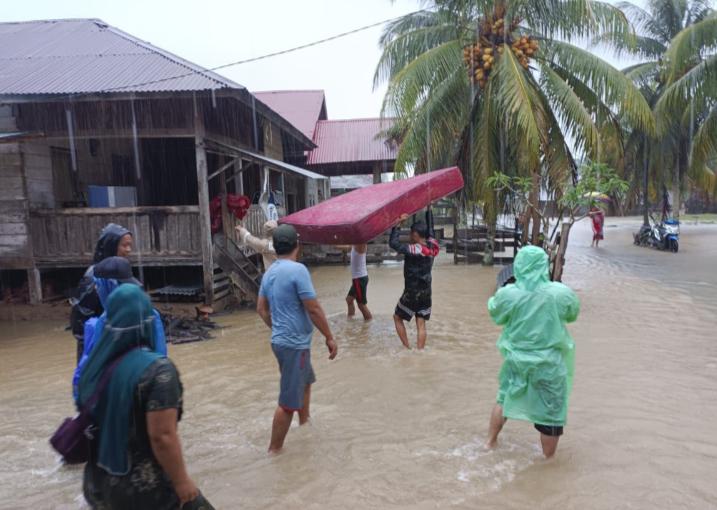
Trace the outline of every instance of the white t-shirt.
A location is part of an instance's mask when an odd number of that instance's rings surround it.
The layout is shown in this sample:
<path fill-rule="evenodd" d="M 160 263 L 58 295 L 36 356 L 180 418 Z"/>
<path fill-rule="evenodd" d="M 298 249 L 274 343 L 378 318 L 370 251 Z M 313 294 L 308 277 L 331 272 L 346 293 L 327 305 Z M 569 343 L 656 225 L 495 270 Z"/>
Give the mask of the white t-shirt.
<path fill-rule="evenodd" d="M 366 264 L 366 253 L 360 253 L 356 251 L 354 247 L 352 247 L 351 254 L 351 269 L 352 279 L 362 278 L 368 275 Z"/>

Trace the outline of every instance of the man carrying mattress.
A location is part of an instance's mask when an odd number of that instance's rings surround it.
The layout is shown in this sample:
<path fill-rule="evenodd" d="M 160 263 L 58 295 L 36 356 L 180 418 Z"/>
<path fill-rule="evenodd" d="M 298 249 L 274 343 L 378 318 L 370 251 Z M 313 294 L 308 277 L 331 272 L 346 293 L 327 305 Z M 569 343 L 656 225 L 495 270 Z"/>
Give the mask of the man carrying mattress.
<path fill-rule="evenodd" d="M 406 348 L 410 348 L 405 325 L 405 321 L 410 321 L 415 315 L 417 330 L 417 349 L 424 349 L 427 340 L 426 321 L 430 320 L 432 301 L 432 271 L 433 261 L 439 252 L 438 242 L 433 238 L 432 215 L 430 207 L 427 209 L 425 222 L 415 222 L 411 227 L 408 245 L 400 242 L 400 227 L 408 218 L 408 214 L 403 214 L 391 231 L 389 245 L 395 251 L 404 255 L 404 291 L 395 309 L 394 316 L 394 321 L 397 333 L 402 343 Z"/>

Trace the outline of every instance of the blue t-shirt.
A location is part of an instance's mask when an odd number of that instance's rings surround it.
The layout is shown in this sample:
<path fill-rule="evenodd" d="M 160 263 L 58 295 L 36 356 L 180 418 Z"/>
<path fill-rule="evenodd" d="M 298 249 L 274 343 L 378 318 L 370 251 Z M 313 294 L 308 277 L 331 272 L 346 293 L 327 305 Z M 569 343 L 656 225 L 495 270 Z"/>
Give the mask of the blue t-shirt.
<path fill-rule="evenodd" d="M 313 326 L 308 314 L 303 305 L 303 300 L 317 298 L 308 269 L 302 264 L 287 259 L 280 259 L 273 263 L 262 279 L 259 295 L 269 300 L 272 324 L 272 343 L 296 349 L 306 349 L 310 348 L 312 338 Z"/>

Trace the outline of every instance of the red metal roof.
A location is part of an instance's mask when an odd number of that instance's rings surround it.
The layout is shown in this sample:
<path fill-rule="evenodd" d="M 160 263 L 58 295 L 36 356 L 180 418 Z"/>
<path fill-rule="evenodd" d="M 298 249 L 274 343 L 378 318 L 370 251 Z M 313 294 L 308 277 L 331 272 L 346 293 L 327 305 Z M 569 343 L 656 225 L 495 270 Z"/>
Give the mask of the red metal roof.
<path fill-rule="evenodd" d="M 327 119 L 325 100 L 324 90 L 282 90 L 280 91 L 264 91 L 254 92 L 255 97 L 278 113 L 296 127 L 310 139 L 313 139 L 317 121 Z"/>
<path fill-rule="evenodd" d="M 369 118 L 365 119 L 333 120 L 323 120 L 317 123 L 313 139 L 317 147 L 309 153 L 307 165 L 317 165 L 349 162 L 395 160 L 398 150 L 397 144 L 385 140 L 380 134 L 394 124 L 392 119 Z"/>
<path fill-rule="evenodd" d="M 241 85 L 134 37 L 97 19 L 67 19 L 0 23 L 0 95 L 64 94 L 83 93 L 126 92 L 193 91 L 227 89 L 245 89 Z"/>

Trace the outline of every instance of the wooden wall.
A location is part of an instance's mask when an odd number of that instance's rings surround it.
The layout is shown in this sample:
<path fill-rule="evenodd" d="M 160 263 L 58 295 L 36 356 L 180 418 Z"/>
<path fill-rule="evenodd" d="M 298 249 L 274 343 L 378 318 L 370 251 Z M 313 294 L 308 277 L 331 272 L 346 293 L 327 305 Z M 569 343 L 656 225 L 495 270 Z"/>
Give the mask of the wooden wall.
<path fill-rule="evenodd" d="M 134 240 L 133 263 L 149 266 L 193 265 L 201 263 L 199 211 L 197 206 L 177 206 L 173 207 L 104 208 L 92 208 L 53 210 L 37 210 L 30 213 L 33 248 L 37 265 L 44 268 L 85 266 L 91 263 L 96 242 L 103 227 L 111 222 L 124 226 L 132 232 Z"/>
<path fill-rule="evenodd" d="M 28 232 L 28 204 L 22 168 L 23 162 L 23 157 L 18 143 L 2 143 L 0 147 L 0 269 L 17 269 L 31 267 L 31 251 Z M 16 129 L 12 108 L 8 106 L 0 106 L 0 131 L 8 132 Z"/>

